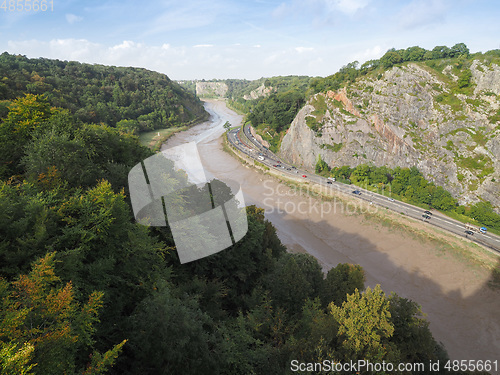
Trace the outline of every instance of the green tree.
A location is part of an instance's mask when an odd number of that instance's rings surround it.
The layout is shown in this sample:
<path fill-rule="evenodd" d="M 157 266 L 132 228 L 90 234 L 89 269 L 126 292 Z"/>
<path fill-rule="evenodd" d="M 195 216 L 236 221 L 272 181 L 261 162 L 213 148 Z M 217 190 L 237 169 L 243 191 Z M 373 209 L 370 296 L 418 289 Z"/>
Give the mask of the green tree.
<path fill-rule="evenodd" d="M 429 329 L 429 322 L 424 319 L 420 306 L 416 302 L 400 297 L 393 293 L 389 298 L 389 309 L 391 316 L 390 321 L 394 327 L 394 331 L 391 340 L 397 347 L 401 355 L 401 361 L 409 363 L 429 363 L 429 361 L 445 363 L 448 358 L 445 350 L 441 344 L 437 343 Z"/>
<path fill-rule="evenodd" d="M 403 61 L 401 55 L 393 49 L 388 51 L 380 58 L 380 62 L 383 67 L 387 69 Z"/>
<path fill-rule="evenodd" d="M 347 296 L 353 293 L 357 290 L 364 290 L 365 275 L 364 271 L 360 265 L 357 265 L 342 263 L 328 271 L 326 278 L 324 281 L 320 296 L 323 306 L 327 306 L 331 302 L 338 306 L 342 306 L 343 302 L 347 301 Z"/>
<path fill-rule="evenodd" d="M 330 168 L 329 167 L 327 163 L 322 159 L 321 155 L 318 155 L 318 157 L 315 168 L 315 174 L 326 175 L 324 176 L 329 175 Z"/>
<path fill-rule="evenodd" d="M 210 318 L 201 311 L 195 299 L 185 299 L 181 300 L 172 296 L 170 288 L 165 282 L 159 282 L 156 291 L 139 305 L 131 318 L 131 322 L 133 331 L 131 336 L 130 345 L 134 355 L 133 372 L 138 373 L 152 373 L 157 374 L 178 373 L 187 374 L 214 373 L 215 359 L 211 354 L 211 347 L 213 339 L 208 328 L 212 325 Z"/>
<path fill-rule="evenodd" d="M 372 362 L 393 361 L 398 360 L 398 353 L 394 346 L 390 341 L 394 331 L 394 327 L 390 321 L 391 317 L 389 309 L 390 305 L 389 301 L 378 285 L 373 290 L 369 288 L 361 295 L 357 289 L 353 294 L 348 296 L 347 301 L 343 303 L 341 307 L 331 303 L 329 307 L 332 315 L 339 325 L 338 332 L 339 354 L 343 357 L 339 360 L 346 361 L 352 360 L 354 361 L 364 359 Z"/>
<path fill-rule="evenodd" d="M 472 75 L 470 69 L 465 69 L 459 76 L 457 83 L 457 84 L 459 88 L 465 88 L 470 86 L 470 82 Z"/>
<path fill-rule="evenodd" d="M 16 366 L 26 373 L 33 369 L 33 373 L 45 375 L 67 373 L 73 373 L 84 368 L 85 363 L 78 363 L 79 352 L 92 350 L 93 343 L 94 325 L 99 322 L 98 311 L 102 306 L 103 292 L 93 292 L 86 303 L 81 306 L 74 298 L 73 286 L 71 282 L 61 285 L 60 280 L 54 273 L 54 252 L 35 263 L 31 272 L 27 275 L 22 275 L 12 283 L 0 280 L 0 292 L 2 300 L 2 308 L 0 312 L 0 346 L 3 350 L 0 362 L 5 369 L 12 368 L 12 357 L 4 355 L 14 348 L 22 360 Z M 94 353 L 95 358 L 90 365 L 86 366 L 94 374 L 104 373 L 107 367 L 111 366 L 125 344 L 125 340 L 102 355 Z"/>
<path fill-rule="evenodd" d="M 468 57 L 470 52 L 469 51 L 468 47 L 463 43 L 458 43 L 451 47 L 449 54 L 450 57 L 458 57 L 462 55 L 463 55 L 466 57 Z"/>
<path fill-rule="evenodd" d="M 300 312 L 306 299 L 318 296 L 319 280 L 322 279 L 321 269 L 316 260 L 309 255 L 305 254 L 287 254 L 282 255 L 278 261 L 275 270 L 266 278 L 265 283 L 266 288 L 271 291 L 271 297 L 276 307 L 280 307 L 284 309 L 292 316 Z"/>
<path fill-rule="evenodd" d="M 0 177 L 7 178 L 14 174 L 21 174 L 20 160 L 23 155 L 24 147 L 30 141 L 35 130 L 41 127 L 54 113 L 47 101 L 44 97 L 27 93 L 24 97 L 14 100 L 11 105 L 6 119 L 0 123 Z"/>

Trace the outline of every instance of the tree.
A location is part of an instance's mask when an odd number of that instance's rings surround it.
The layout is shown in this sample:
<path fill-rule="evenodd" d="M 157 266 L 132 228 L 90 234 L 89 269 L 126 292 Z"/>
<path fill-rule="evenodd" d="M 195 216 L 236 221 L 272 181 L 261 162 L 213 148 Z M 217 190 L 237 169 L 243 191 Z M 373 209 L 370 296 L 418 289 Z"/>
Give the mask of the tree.
<path fill-rule="evenodd" d="M 402 57 L 404 61 L 419 61 L 423 60 L 426 50 L 418 46 L 413 46 L 415 47 L 410 47 L 405 50 L 404 53 L 403 57 Z"/>
<path fill-rule="evenodd" d="M 54 113 L 47 101 L 44 97 L 30 94 L 26 94 L 25 96 L 13 101 L 11 105 L 6 119 L 0 123 L 0 177 L 7 178 L 14 174 L 21 174 L 22 170 L 19 164 L 26 144 L 30 142 L 35 129 L 40 128 Z"/>
<path fill-rule="evenodd" d="M 51 374 L 72 373 L 76 370 L 81 371 L 86 363 L 79 363 L 77 358 L 83 358 L 80 352 L 88 352 L 93 344 L 94 325 L 99 322 L 98 313 L 102 306 L 103 292 L 93 292 L 86 303 L 81 305 L 74 298 L 73 284 L 69 282 L 62 286 L 54 271 L 54 252 L 37 261 L 29 274 L 20 276 L 16 281 L 9 283 L 0 279 L 0 295 L 2 299 L 2 308 L 0 312 L 0 342 L 1 352 L 0 363 L 4 369 L 20 368 L 21 372 L 28 373 L 32 368 L 36 374 Z M 126 341 L 124 341 L 102 355 L 94 353 L 92 363 L 86 366 L 94 374 L 99 374 L 112 365 Z M 15 364 L 12 355 L 13 350 L 20 359 Z"/>
<path fill-rule="evenodd" d="M 401 62 L 402 62 L 402 58 L 400 54 L 394 50 L 390 50 L 384 54 L 380 59 L 380 62 L 383 67 L 387 69 Z"/>
<path fill-rule="evenodd" d="M 390 305 L 389 309 L 391 316 L 390 320 L 395 329 L 391 340 L 397 347 L 401 354 L 402 361 L 410 363 L 429 363 L 429 361 L 445 363 L 448 358 L 446 352 L 441 344 L 437 343 L 430 332 L 429 326 L 429 322 L 424 319 L 420 306 L 415 302 L 399 296 L 393 293 L 389 298 Z"/>
<path fill-rule="evenodd" d="M 347 296 L 353 293 L 357 290 L 364 290 L 365 275 L 364 271 L 360 265 L 354 265 L 345 263 L 341 263 L 328 271 L 326 278 L 324 281 L 320 296 L 323 306 L 326 306 L 332 302 L 337 306 L 341 306 L 347 300 Z"/>
<path fill-rule="evenodd" d="M 315 168 L 315 173 L 318 174 L 325 175 L 329 175 L 330 168 L 329 167 L 327 163 L 322 159 L 321 155 L 318 155 L 318 157 Z"/>
<path fill-rule="evenodd" d="M 472 73 L 471 73 L 470 69 L 465 69 L 460 75 L 458 79 L 457 84 L 459 88 L 465 88 L 470 86 L 470 81 L 472 77 Z"/>
<path fill-rule="evenodd" d="M 223 126 L 226 131 L 230 131 L 229 130 L 231 127 L 231 123 L 228 121 L 227 120 Z"/>
<path fill-rule="evenodd" d="M 139 305 L 131 318 L 133 332 L 130 344 L 135 357 L 133 365 L 135 373 L 145 373 L 164 374 L 168 373 L 187 374 L 214 373 L 213 367 L 215 358 L 210 354 L 211 334 L 207 328 L 212 324 L 209 317 L 201 311 L 195 299 L 179 299 L 173 296 L 169 287 L 166 282 L 160 282 L 154 293 Z"/>
<path fill-rule="evenodd" d="M 389 309 L 390 303 L 378 284 L 373 290 L 369 288 L 362 294 L 357 290 L 352 294 L 347 297 L 347 301 L 343 303 L 341 307 L 337 306 L 332 303 L 329 306 L 330 312 L 339 325 L 338 332 L 339 353 L 343 357 L 339 360 L 347 361 L 366 360 L 373 362 L 392 361 L 397 360 L 398 354 L 393 344 L 389 343 L 394 331 L 394 327 L 390 321 L 391 315 Z"/>
<path fill-rule="evenodd" d="M 458 43 L 451 47 L 449 55 L 451 56 L 449 57 L 458 57 L 462 55 L 463 55 L 466 57 L 468 57 L 470 52 L 469 51 L 468 47 L 463 43 Z"/>
<path fill-rule="evenodd" d="M 316 260 L 309 255 L 305 254 L 292 254 L 286 253 L 281 256 L 274 271 L 267 277 L 264 284 L 267 289 L 271 291 L 271 297 L 275 306 L 285 309 L 291 317 L 300 312 L 306 299 L 311 298 L 315 298 L 318 294 L 318 288 L 319 278 L 322 278 L 321 269 Z"/>

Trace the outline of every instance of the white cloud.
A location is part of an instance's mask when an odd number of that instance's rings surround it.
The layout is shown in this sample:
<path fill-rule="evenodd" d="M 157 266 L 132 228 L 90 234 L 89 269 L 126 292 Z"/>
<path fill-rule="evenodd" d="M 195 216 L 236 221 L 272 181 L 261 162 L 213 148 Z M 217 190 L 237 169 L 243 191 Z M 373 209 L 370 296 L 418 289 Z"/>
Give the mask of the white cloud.
<path fill-rule="evenodd" d="M 362 63 L 365 61 L 370 60 L 377 59 L 381 57 L 385 52 L 388 48 L 383 48 L 379 45 L 374 46 L 374 47 L 366 49 L 362 52 L 353 54 L 352 61 L 356 60 Z"/>
<path fill-rule="evenodd" d="M 79 22 L 83 20 L 83 17 L 72 14 L 68 13 L 70 14 L 66 14 L 65 17 L 67 21 L 69 24 L 73 24 L 77 22 Z"/>
<path fill-rule="evenodd" d="M 197 44 L 199 45 L 194 45 L 193 48 L 210 48 L 215 46 L 212 44 Z"/>

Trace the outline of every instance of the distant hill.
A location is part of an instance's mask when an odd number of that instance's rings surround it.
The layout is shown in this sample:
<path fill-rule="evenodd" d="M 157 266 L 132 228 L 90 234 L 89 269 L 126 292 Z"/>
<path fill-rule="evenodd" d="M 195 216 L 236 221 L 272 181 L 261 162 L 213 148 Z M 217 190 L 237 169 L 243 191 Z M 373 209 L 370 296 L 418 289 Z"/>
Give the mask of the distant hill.
<path fill-rule="evenodd" d="M 189 92 L 163 74 L 139 68 L 94 65 L 68 61 L 53 60 L 44 58 L 30 59 L 24 56 L 14 55 L 6 53 L 0 54 L 0 100 L 4 101 L 0 106 L 0 116 L 6 115 L 7 102 L 26 93 L 44 94 L 53 106 L 68 109 L 79 119 L 85 122 L 105 123 L 111 126 L 138 132 L 181 125 L 206 118 L 207 115 L 200 100 L 193 94 Z"/>
<path fill-rule="evenodd" d="M 235 104 L 241 106 L 248 106 L 246 102 L 268 96 L 272 93 L 284 92 L 292 90 L 295 91 L 306 91 L 313 77 L 305 76 L 275 76 L 277 77 L 262 78 L 255 80 L 236 79 L 214 80 L 188 80 L 178 81 L 179 84 L 188 90 L 202 98 L 225 98 L 230 100 Z"/>

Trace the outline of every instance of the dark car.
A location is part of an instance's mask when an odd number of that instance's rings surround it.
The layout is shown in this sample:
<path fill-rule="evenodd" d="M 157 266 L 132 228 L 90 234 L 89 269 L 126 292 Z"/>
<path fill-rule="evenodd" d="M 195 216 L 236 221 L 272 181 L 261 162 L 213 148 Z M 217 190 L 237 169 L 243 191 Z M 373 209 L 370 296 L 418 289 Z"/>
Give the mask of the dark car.
<path fill-rule="evenodd" d="M 358 190 L 354 190 L 356 191 L 352 191 L 352 193 L 357 195 L 361 195 L 361 192 Z"/>
<path fill-rule="evenodd" d="M 431 212 L 427 210 L 423 212 L 425 213 L 423 214 L 432 215 L 432 212 Z"/>
<path fill-rule="evenodd" d="M 470 231 L 471 230 L 466 230 L 465 233 L 467 235 L 474 235 L 474 232 Z"/>
<path fill-rule="evenodd" d="M 421 216 L 425 219 L 429 219 L 432 217 L 426 214 L 424 214 Z"/>
<path fill-rule="evenodd" d="M 327 184 L 332 184 L 332 181 L 327 181 Z"/>

